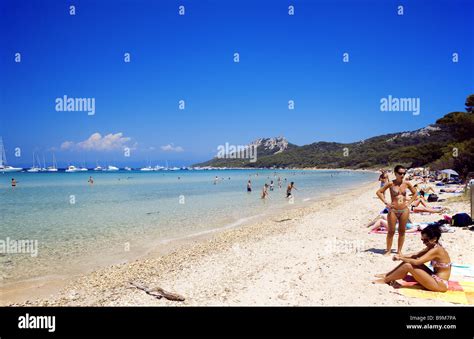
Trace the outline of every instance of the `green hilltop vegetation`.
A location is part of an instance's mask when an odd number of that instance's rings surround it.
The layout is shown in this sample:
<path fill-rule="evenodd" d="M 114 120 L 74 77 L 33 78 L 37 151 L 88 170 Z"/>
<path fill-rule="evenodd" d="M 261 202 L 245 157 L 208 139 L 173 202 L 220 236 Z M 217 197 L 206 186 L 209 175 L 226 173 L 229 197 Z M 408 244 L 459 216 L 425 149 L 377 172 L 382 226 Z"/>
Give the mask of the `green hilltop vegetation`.
<path fill-rule="evenodd" d="M 316 142 L 308 145 L 300 146 L 289 143 L 283 138 L 286 144 L 275 152 L 275 149 L 270 149 L 262 143 L 257 146 L 257 162 L 251 162 L 247 159 L 221 159 L 215 158 L 204 163 L 196 164 L 196 166 L 231 167 L 270 168 L 348 168 L 355 169 L 389 167 L 399 163 L 409 167 L 429 167 L 433 170 L 451 168 L 464 176 L 473 169 L 474 159 L 474 93 L 466 99 L 466 112 L 452 112 L 437 120 L 436 123 L 415 131 L 389 134 L 373 137 L 359 142 L 349 143 L 325 142 Z M 259 139 L 264 141 L 269 139 Z"/>

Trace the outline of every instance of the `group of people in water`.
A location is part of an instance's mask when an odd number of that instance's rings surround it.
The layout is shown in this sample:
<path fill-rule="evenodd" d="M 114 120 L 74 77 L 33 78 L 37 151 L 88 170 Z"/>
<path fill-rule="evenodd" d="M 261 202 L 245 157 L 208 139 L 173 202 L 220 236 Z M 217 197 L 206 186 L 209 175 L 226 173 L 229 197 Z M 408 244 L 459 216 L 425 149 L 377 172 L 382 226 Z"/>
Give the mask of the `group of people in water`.
<path fill-rule="evenodd" d="M 387 231 L 385 255 L 390 255 L 397 222 L 398 224 L 398 243 L 397 252 L 393 257 L 393 261 L 402 261 L 399 265 L 392 270 L 384 274 L 377 274 L 375 283 L 396 284 L 396 280 L 404 278 L 409 272 L 415 280 L 425 288 L 432 291 L 441 292 L 447 291 L 451 268 L 451 260 L 447 251 L 440 243 L 441 232 L 438 225 L 430 225 L 421 230 L 421 240 L 425 247 L 417 253 L 405 256 L 402 252 L 410 213 L 415 203 L 421 204 L 430 189 L 427 178 L 423 178 L 423 182 L 414 186 L 406 179 L 407 169 L 401 165 L 397 165 L 394 169 L 395 180 L 389 181 L 388 173 L 383 171 L 379 178 L 380 187 L 376 194 L 386 207 L 388 211 L 386 223 Z M 386 200 L 385 193 L 388 189 L 390 196 L 390 201 Z M 432 270 L 424 264 L 431 262 Z M 411 197 L 407 197 L 407 191 L 411 191 Z M 421 190 L 417 191 L 416 186 Z"/>
<path fill-rule="evenodd" d="M 274 181 L 272 180 L 271 179 L 270 184 L 266 183 L 264 185 L 262 189 L 261 198 L 261 199 L 265 199 L 269 197 L 269 191 L 274 191 Z M 289 182 L 291 183 L 287 185 L 286 194 L 286 198 L 291 200 L 292 196 L 292 191 L 293 189 L 298 190 L 295 186 L 294 182 Z M 248 193 L 252 192 L 252 183 L 250 179 L 249 179 L 247 183 L 247 191 Z M 282 182 L 280 177 L 278 177 L 278 186 L 281 190 L 282 184 Z M 287 180 L 285 177 L 284 181 L 286 182 Z"/>

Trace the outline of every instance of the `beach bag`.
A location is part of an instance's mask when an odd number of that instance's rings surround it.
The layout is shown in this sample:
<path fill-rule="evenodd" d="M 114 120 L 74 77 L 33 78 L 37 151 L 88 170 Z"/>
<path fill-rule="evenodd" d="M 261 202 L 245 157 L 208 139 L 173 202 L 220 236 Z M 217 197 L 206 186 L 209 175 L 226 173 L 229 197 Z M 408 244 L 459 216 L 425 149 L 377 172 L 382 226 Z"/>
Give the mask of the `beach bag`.
<path fill-rule="evenodd" d="M 438 197 L 437 195 L 432 193 L 432 194 L 429 195 L 427 200 L 429 201 L 427 202 L 434 202 L 438 201 Z"/>
<path fill-rule="evenodd" d="M 473 222 L 470 216 L 466 213 L 457 213 L 459 214 L 455 214 L 452 218 L 452 225 L 462 227 L 471 225 Z"/>

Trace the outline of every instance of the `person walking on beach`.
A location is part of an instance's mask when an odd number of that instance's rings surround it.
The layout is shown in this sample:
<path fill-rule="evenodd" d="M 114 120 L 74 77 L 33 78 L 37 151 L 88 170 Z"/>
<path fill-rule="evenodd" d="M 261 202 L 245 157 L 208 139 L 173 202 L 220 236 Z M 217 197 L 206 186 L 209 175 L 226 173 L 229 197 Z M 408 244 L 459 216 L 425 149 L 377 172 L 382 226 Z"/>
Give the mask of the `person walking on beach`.
<path fill-rule="evenodd" d="M 294 182 L 292 182 L 287 186 L 287 190 L 286 194 L 287 192 L 286 198 L 288 198 L 292 197 L 292 189 L 298 190 L 297 189 L 294 185 Z"/>
<path fill-rule="evenodd" d="M 268 195 L 268 185 L 266 182 L 263 188 L 262 193 L 262 194 L 261 198 L 264 199 L 266 199 Z"/>
<path fill-rule="evenodd" d="M 389 181 L 388 174 L 386 170 L 380 169 L 381 174 L 380 175 L 378 180 L 380 183 L 380 188 L 384 187 Z M 385 196 L 385 191 L 384 193 L 384 198 Z"/>
<path fill-rule="evenodd" d="M 281 178 L 279 175 L 278 180 L 278 184 L 280 190 L 281 188 Z"/>
<path fill-rule="evenodd" d="M 386 242 L 386 248 L 385 255 L 390 255 L 392 246 L 393 239 L 395 232 L 395 228 L 397 221 L 399 225 L 398 232 L 399 233 L 397 254 L 401 255 L 405 237 L 406 225 L 410 212 L 410 205 L 413 203 L 417 196 L 417 192 L 410 182 L 403 180 L 406 173 L 406 169 L 403 165 L 398 165 L 393 169 L 396 176 L 396 179 L 381 187 L 376 193 L 377 197 L 383 202 L 388 209 L 388 226 Z M 391 203 L 386 202 L 384 192 L 389 189 L 391 197 Z M 413 193 L 411 199 L 407 202 L 407 188 Z"/>
<path fill-rule="evenodd" d="M 88 183 L 91 185 L 95 184 L 94 183 L 94 181 L 91 175 L 88 180 Z"/>
<path fill-rule="evenodd" d="M 252 191 L 251 184 L 251 180 L 248 180 L 247 187 L 247 192 L 251 192 Z"/>
<path fill-rule="evenodd" d="M 270 191 L 273 191 L 274 189 L 274 183 L 272 179 L 269 187 Z"/>
<path fill-rule="evenodd" d="M 375 276 L 380 279 L 374 281 L 374 283 L 386 283 L 392 285 L 399 279 L 403 279 L 409 272 L 415 280 L 428 290 L 438 292 L 446 292 L 448 289 L 452 263 L 449 255 L 445 248 L 438 242 L 441 236 L 441 232 L 438 225 L 431 225 L 421 230 L 421 239 L 426 248 L 416 254 L 405 256 L 398 254 L 393 257 L 394 262 L 399 260 L 403 262 L 391 271 L 385 274 L 376 274 Z M 431 261 L 433 271 L 424 264 Z"/>
<path fill-rule="evenodd" d="M 17 182 L 13 177 L 11 180 L 11 184 L 12 188 L 15 188 L 17 184 Z"/>

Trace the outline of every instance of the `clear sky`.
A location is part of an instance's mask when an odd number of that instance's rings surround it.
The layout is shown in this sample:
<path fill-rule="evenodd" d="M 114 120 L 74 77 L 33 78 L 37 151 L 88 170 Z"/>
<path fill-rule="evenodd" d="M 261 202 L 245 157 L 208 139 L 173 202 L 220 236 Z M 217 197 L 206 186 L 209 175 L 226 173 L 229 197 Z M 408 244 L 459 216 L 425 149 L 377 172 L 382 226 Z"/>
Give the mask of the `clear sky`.
<path fill-rule="evenodd" d="M 116 1 L 43 1 L 1 0 L 0 8 L 0 134 L 4 139 L 9 164 L 31 166 L 33 151 L 50 161 L 53 150 L 62 166 L 68 163 L 94 165 L 97 161 L 145 165 L 149 159 L 153 165 L 167 160 L 174 165 L 184 165 L 207 159 L 216 154 L 217 146 L 227 143 L 241 145 L 259 137 L 284 136 L 291 142 L 300 145 L 321 141 L 351 142 L 381 134 L 422 128 L 448 112 L 463 110 L 466 95 L 474 93 L 473 1 L 459 0 L 286 1 L 189 1 Z M 409 112 L 380 112 L 380 99 L 390 95 L 401 98 L 420 98 L 421 112 L 416 116 Z M 65 96 L 76 98 L 95 98 L 95 116 L 84 112 L 56 111 L 56 98 Z M 130 159 L 123 156 L 123 146 L 132 148 Z M 21 158 L 14 158 L 14 147 L 22 148 Z M 295 100 L 295 110 L 288 110 L 288 100 Z M 185 16 L 179 16 L 179 5 L 185 5 Z M 185 110 L 179 110 L 178 100 L 185 100 Z M 288 15 L 288 5 L 294 5 L 294 15 Z M 398 15 L 398 5 L 404 5 L 404 15 Z M 453 53 L 459 53 L 459 62 L 452 62 Z M 130 63 L 124 62 L 124 53 L 130 53 Z M 239 53 L 240 63 L 234 63 L 234 53 Z M 21 53 L 21 62 L 15 62 L 15 53 Z M 343 53 L 349 53 L 349 62 L 343 62 Z M 70 4 L 75 5 L 75 15 L 70 15 Z"/>

